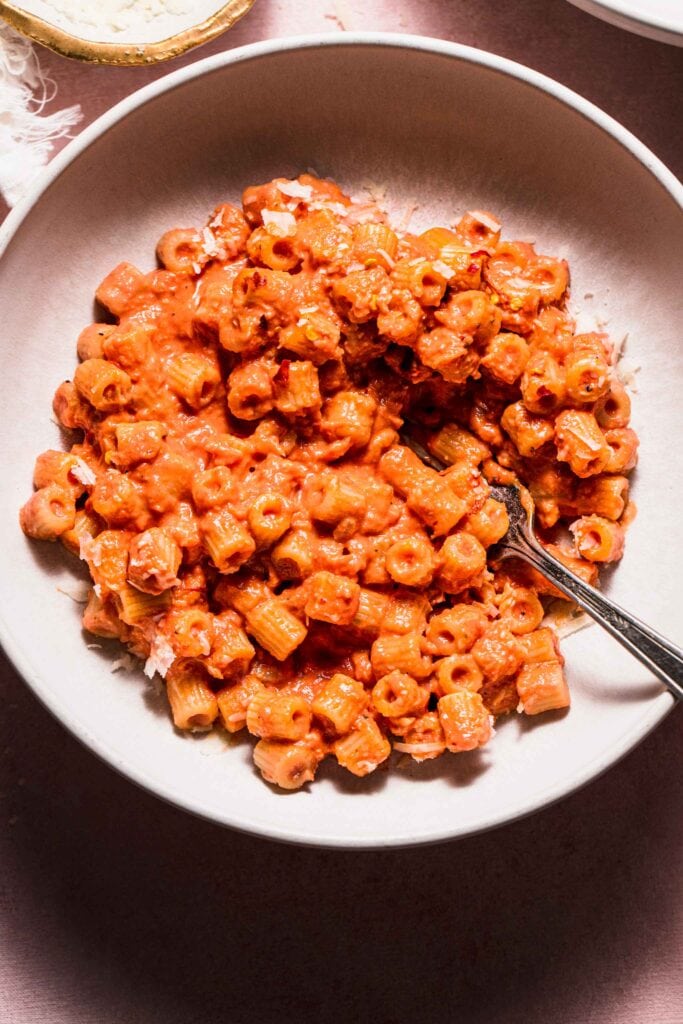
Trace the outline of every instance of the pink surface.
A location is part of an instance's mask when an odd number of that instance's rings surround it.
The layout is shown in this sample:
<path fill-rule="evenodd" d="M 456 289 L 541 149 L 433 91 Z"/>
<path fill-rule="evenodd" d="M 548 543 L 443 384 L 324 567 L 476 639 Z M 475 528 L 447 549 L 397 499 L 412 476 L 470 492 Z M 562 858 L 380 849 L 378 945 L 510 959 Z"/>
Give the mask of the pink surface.
<path fill-rule="evenodd" d="M 487 835 L 428 849 L 355 854 L 287 848 L 221 830 L 159 803 L 94 759 L 41 708 L 6 662 L 0 663 L 0 1021 L 10 1024 L 124 1024 L 303 1021 L 437 1024 L 462 1020 L 474 1024 L 678 1024 L 683 1018 L 681 886 L 679 880 L 683 835 L 680 714 L 674 714 L 631 755 L 604 777 L 550 810 Z M 619 32 L 559 0 L 424 0 L 410 4 L 345 0 L 335 8 L 348 28 L 407 31 L 464 42 L 503 54 L 551 75 L 594 101 L 640 136 L 680 177 L 683 173 L 680 120 L 682 51 Z M 44 62 L 59 84 L 59 103 L 81 102 L 88 121 L 133 90 L 181 63 L 156 69 L 112 70 L 80 66 L 46 54 Z M 185 61 L 258 39 L 310 31 L 337 31 L 332 2 L 257 0 L 254 10 L 229 34 Z"/>

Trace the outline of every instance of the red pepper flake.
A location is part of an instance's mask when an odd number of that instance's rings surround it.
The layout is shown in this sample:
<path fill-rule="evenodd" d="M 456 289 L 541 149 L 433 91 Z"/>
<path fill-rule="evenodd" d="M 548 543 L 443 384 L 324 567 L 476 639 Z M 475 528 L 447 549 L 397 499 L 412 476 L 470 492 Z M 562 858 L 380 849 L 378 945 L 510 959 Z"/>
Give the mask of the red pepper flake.
<path fill-rule="evenodd" d="M 274 382 L 280 385 L 287 386 L 289 381 L 289 371 L 291 360 L 287 359 L 283 359 L 274 378 Z"/>
<path fill-rule="evenodd" d="M 480 265 L 473 262 L 468 266 L 467 271 L 468 273 L 473 274 L 477 273 L 480 269 Z"/>

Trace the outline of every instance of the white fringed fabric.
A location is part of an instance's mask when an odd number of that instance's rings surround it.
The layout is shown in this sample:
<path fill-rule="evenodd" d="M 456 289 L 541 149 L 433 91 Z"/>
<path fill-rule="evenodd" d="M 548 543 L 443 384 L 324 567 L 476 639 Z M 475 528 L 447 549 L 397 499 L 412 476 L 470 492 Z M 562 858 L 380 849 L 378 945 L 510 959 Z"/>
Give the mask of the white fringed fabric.
<path fill-rule="evenodd" d="M 8 205 L 12 206 L 21 199 L 40 170 L 46 165 L 55 140 L 65 136 L 82 118 L 81 107 L 77 105 L 46 115 L 43 110 L 55 97 L 56 85 L 41 68 L 38 57 L 31 42 L 0 22 L 0 192 Z"/>

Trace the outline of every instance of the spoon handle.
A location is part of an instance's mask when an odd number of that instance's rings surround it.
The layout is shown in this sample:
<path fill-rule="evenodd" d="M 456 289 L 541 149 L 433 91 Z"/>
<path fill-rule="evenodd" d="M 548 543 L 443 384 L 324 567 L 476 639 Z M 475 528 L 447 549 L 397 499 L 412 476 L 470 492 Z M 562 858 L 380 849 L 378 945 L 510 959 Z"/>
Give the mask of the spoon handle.
<path fill-rule="evenodd" d="M 536 540 L 526 534 L 515 537 L 511 544 L 505 544 L 504 556 L 518 556 L 530 564 L 569 598 L 574 601 L 646 666 L 678 699 L 683 699 L 683 651 L 583 581 L 540 545 Z"/>

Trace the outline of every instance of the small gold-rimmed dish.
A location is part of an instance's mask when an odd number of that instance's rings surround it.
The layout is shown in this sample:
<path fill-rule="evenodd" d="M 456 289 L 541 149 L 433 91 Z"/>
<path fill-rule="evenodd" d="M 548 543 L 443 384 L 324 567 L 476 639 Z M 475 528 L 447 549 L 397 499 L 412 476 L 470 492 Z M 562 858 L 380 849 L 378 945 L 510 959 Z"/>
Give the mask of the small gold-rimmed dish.
<path fill-rule="evenodd" d="M 169 60 L 213 39 L 228 29 L 253 7 L 254 0 L 229 0 L 218 7 L 216 0 L 205 0 L 144 20 L 134 27 L 122 29 L 111 24 L 91 25 L 70 20 L 66 14 L 43 0 L 30 0 L 22 7 L 0 0 L 0 17 L 17 31 L 38 43 L 66 57 L 90 63 L 118 66 L 148 65 Z"/>

